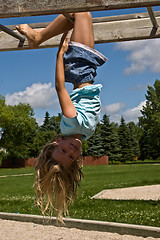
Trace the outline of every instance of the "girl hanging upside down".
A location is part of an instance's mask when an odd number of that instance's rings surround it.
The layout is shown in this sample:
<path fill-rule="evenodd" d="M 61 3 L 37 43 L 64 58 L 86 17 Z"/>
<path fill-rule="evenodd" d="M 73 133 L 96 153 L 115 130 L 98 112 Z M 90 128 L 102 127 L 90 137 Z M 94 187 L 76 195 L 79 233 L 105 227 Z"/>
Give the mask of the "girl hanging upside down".
<path fill-rule="evenodd" d="M 49 207 L 50 214 L 54 208 L 58 218 L 62 223 L 62 216 L 67 213 L 69 203 L 73 202 L 74 199 L 83 174 L 81 170 L 82 163 L 81 158 L 81 141 L 90 138 L 93 134 L 100 117 L 101 104 L 99 96 L 102 86 L 101 84 L 93 85 L 97 67 L 103 65 L 107 59 L 99 52 L 94 49 L 94 35 L 93 30 L 92 17 L 89 12 L 82 12 L 80 13 L 73 13 L 67 14 L 67 18 L 62 15 L 60 15 L 44 29 L 40 31 L 33 30 L 26 23 L 16 27 L 19 32 L 27 37 L 30 48 L 35 48 L 43 42 L 59 34 L 64 33 L 61 39 L 61 41 L 57 55 L 55 82 L 55 86 L 62 112 L 61 122 L 60 126 L 63 137 L 58 137 L 52 142 L 48 144 L 44 147 L 37 160 L 36 169 L 37 172 L 35 185 L 37 196 L 37 203 L 41 208 L 43 215 Z M 69 95 L 65 87 L 65 82 L 69 82 L 73 84 L 74 88 L 71 94 Z M 68 40 L 68 32 L 73 29 L 70 40 Z M 70 21 L 67 19 L 72 19 L 73 23 Z M 46 201 L 44 200 L 46 195 Z"/>

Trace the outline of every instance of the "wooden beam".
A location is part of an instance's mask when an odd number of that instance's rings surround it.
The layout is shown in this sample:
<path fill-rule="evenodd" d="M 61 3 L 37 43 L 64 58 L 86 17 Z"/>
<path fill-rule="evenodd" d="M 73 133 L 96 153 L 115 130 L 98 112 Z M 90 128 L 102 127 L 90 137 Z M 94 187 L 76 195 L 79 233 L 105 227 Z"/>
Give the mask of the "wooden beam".
<path fill-rule="evenodd" d="M 15 0 L 0 0 L 0 18 L 19 17 L 26 16 L 45 15 L 61 13 L 69 12 L 90 11 L 110 10 L 128 8 L 150 7 L 153 6 L 160 6 L 160 0 L 84 0 L 77 0 L 79 1 L 71 0 L 64 0 L 66 1 L 58 0 L 19 0 L 21 1 Z"/>
<path fill-rule="evenodd" d="M 93 19 L 93 23 L 95 36 L 95 43 L 104 43 L 115 42 L 135 40 L 149 39 L 156 38 L 160 38 L 160 27 L 157 28 L 155 32 L 153 26 L 147 13 L 138 13 L 140 14 L 135 14 L 116 16 L 107 17 L 101 18 L 97 18 Z M 19 50 L 28 49 L 27 41 L 25 41 L 23 47 L 18 47 L 19 41 L 13 37 L 9 35 L 4 32 L 0 32 L 0 51 L 4 51 Z M 40 48 L 58 47 L 60 39 L 61 36 L 59 35 L 41 44 L 39 47 Z M 47 26 L 50 23 L 36 23 L 34 24 L 30 24 L 31 27 L 35 29 L 41 29 Z M 155 12 L 156 19 L 159 26 L 160 26 L 160 12 Z M 14 31 L 15 26 L 6 26 Z"/>

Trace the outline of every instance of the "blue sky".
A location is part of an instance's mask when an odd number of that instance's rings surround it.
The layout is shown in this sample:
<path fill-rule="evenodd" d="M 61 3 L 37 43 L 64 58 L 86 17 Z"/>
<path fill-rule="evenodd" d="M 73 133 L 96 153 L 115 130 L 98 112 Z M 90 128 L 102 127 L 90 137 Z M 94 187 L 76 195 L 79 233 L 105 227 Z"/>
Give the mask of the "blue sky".
<path fill-rule="evenodd" d="M 98 69 L 98 75 L 96 78 L 96 83 L 101 83 L 103 86 L 101 93 L 102 109 L 102 115 L 105 113 L 110 115 L 110 120 L 119 123 L 122 115 L 125 117 L 126 122 L 131 121 L 137 122 L 139 116 L 141 115 L 140 110 L 145 103 L 145 93 L 146 95 L 148 85 L 153 85 L 156 79 L 160 80 L 160 39 L 156 39 L 152 40 L 134 41 L 129 42 L 98 44 L 94 47 L 108 58 L 108 60 L 102 67 Z M 0 94 L 6 98 L 6 103 L 12 105 L 20 103 L 18 102 L 28 103 L 33 107 L 38 124 L 42 124 L 45 113 L 47 110 L 51 116 L 56 115 L 60 112 L 60 108 L 54 87 L 56 56 L 57 48 L 49 48 L 51 49 L 31 50 L 4 52 L 0 52 Z M 4 25 L 11 25 L 24 23 L 47 22 L 51 21 L 57 16 L 53 15 L 51 16 L 45 16 L 17 18 L 1 19 L 0 23 Z M 138 9 L 129 9 L 112 11 L 92 12 L 93 17 L 127 14 L 131 13 L 147 12 L 146 8 L 140 8 Z M 70 93 L 72 89 L 72 85 L 68 84 L 65 86 Z M 160 7 L 157 7 L 153 9 L 159 11 Z"/>

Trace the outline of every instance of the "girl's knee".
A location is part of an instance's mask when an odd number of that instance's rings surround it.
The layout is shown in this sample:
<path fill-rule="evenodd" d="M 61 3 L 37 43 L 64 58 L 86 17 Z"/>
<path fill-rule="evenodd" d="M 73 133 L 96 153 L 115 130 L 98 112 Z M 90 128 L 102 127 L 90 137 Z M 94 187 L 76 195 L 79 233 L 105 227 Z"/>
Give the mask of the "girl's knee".
<path fill-rule="evenodd" d="M 90 12 L 79 12 L 77 13 L 72 13 L 74 14 L 74 18 L 78 17 L 85 18 L 92 19 L 92 16 Z"/>

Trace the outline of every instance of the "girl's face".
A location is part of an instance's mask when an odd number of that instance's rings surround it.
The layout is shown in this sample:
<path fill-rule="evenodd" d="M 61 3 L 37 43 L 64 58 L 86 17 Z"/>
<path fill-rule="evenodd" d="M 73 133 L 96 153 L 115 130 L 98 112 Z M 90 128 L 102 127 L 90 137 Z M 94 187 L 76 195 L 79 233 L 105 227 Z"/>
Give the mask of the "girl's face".
<path fill-rule="evenodd" d="M 54 142 L 57 143 L 57 147 L 55 149 L 52 154 L 53 159 L 57 161 L 59 163 L 65 168 L 67 168 L 80 156 L 81 152 L 81 146 L 82 144 L 80 140 L 76 138 L 71 138 L 65 139 L 60 138 Z"/>

